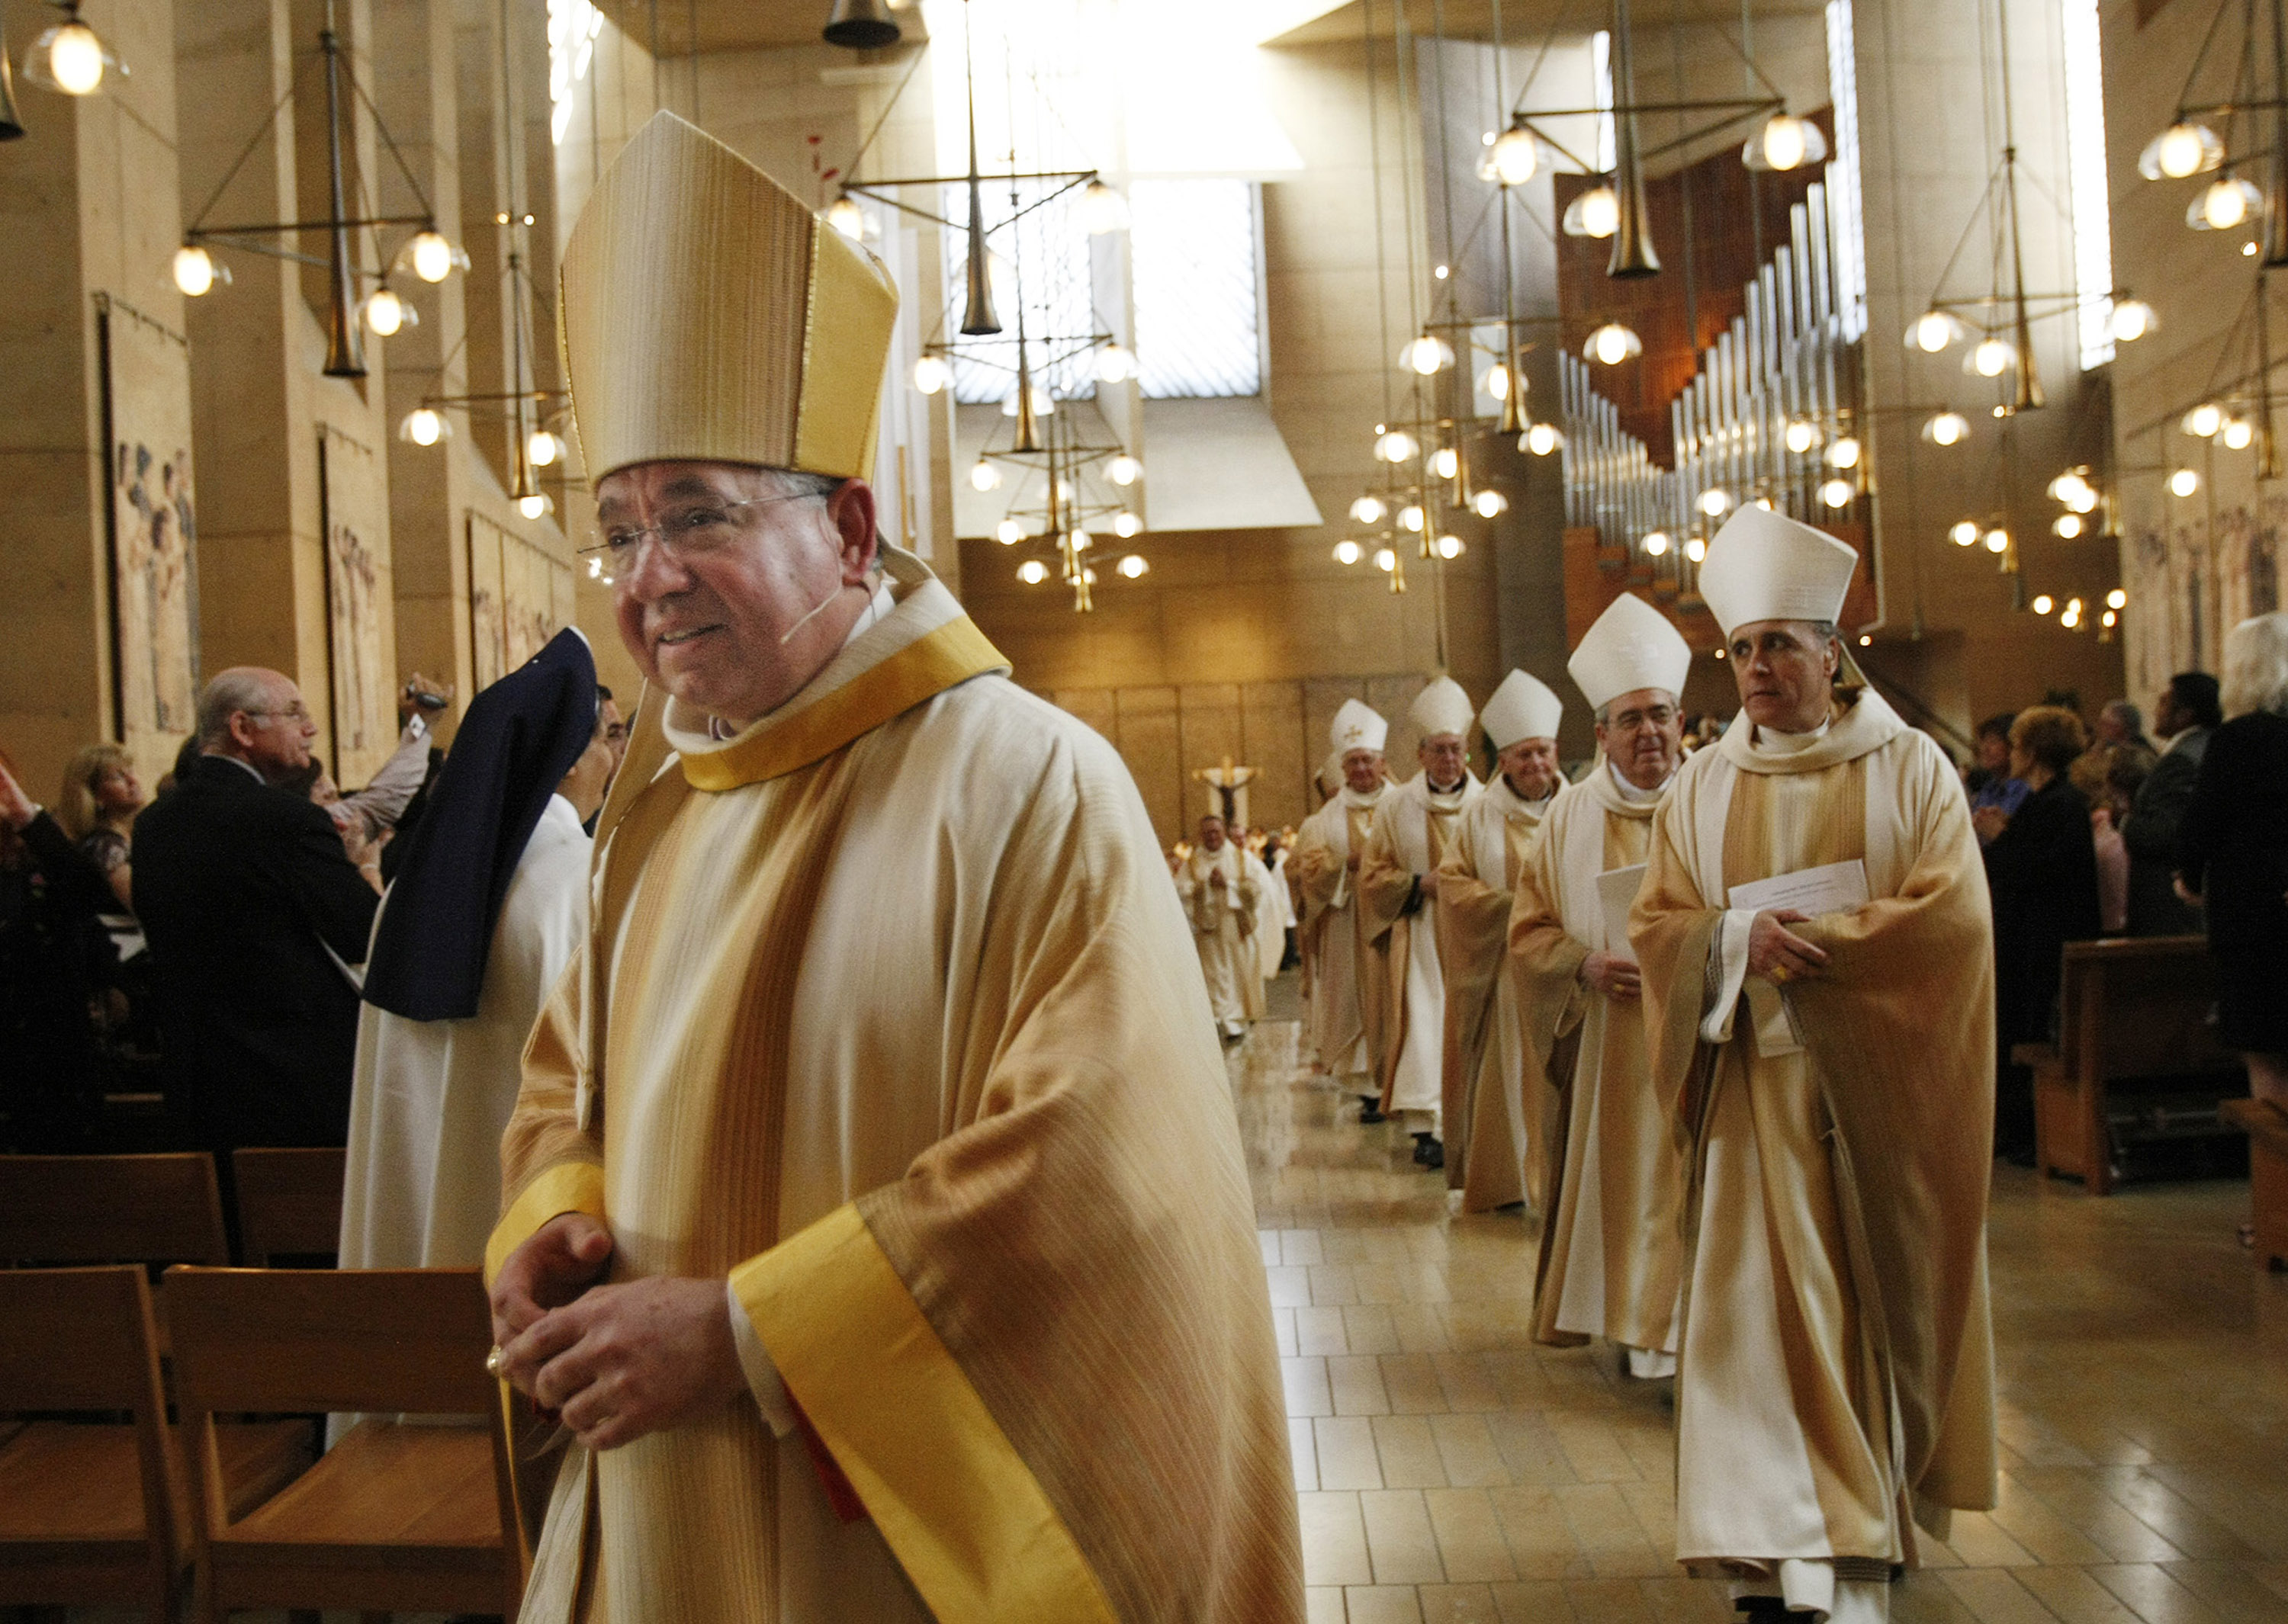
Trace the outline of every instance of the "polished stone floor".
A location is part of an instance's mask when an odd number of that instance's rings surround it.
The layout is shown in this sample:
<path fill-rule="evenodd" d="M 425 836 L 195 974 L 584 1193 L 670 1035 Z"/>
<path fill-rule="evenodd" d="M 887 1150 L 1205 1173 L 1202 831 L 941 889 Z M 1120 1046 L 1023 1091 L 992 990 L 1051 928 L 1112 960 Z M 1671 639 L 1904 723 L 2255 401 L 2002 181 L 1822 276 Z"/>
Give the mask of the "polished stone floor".
<path fill-rule="evenodd" d="M 1313 1624 L 1572 1624 L 1730 1620 L 1720 1588 L 1684 1579 L 1673 1563 L 1670 1385 L 1623 1380 L 1609 1349 L 1543 1350 L 1528 1333 L 1537 1221 L 1514 1212 L 1468 1217 L 1450 1210 L 1441 1178 L 1415 1169 L 1396 1125 L 1360 1126 L 1355 1104 L 1307 1072 L 1291 1019 L 1261 1023 L 1229 1058 L 1283 1358 Z M 2000 1381 L 2001 1507 L 1956 1518 L 1952 1541 L 1893 1590 L 1893 1619 L 1914 1624 L 2288 1624 L 2288 1276 L 2262 1274 L 2236 1241 L 2248 1186 L 2234 1181 L 2128 1187 L 2103 1200 L 2006 1167 L 1998 1170 L 1990 1246 Z"/>

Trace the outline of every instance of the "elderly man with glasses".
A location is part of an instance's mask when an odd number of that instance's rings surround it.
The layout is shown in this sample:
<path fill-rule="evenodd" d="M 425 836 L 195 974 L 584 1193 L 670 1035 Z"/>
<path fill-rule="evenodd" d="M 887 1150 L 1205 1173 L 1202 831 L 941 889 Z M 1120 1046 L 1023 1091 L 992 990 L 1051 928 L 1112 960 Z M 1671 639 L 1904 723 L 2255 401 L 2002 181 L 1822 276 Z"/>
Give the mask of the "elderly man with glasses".
<path fill-rule="evenodd" d="M 307 767 L 317 727 L 294 682 L 274 670 L 250 667 L 227 669 L 207 683 L 195 709 L 201 753 L 172 790 L 139 815 L 135 827 L 136 905 L 154 958 L 170 1105 L 195 1145 L 220 1151 L 241 1145 L 338 1145 L 345 1144 L 359 1007 L 353 966 L 363 963 L 380 883 L 374 860 L 354 865 L 331 818 L 306 796 L 274 786 Z"/>
<path fill-rule="evenodd" d="M 1236 1124 L 1194 952 L 1140 796 L 1108 744 L 1007 680 L 1007 665 L 921 560 L 882 543 L 867 481 L 897 298 L 882 267 L 728 148 L 663 112 L 624 148 L 585 205 L 562 257 L 562 345 L 619 631 L 648 682 L 624 768 L 599 824 L 592 935 L 533 1032 L 503 1153 L 507 1210 L 488 1248 L 498 1372 L 569 1429 L 525 1601 L 526 1620 L 1301 1619 L 1299 1545 L 1275 1345 Z"/>

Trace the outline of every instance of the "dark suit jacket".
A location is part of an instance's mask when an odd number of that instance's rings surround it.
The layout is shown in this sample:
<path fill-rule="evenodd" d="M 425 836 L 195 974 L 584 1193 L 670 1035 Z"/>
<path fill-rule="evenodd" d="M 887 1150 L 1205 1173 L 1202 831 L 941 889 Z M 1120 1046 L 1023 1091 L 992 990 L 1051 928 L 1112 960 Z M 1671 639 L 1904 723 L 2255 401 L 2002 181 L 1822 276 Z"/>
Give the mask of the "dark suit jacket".
<path fill-rule="evenodd" d="M 2207 729 L 2194 729 L 2179 738 L 2157 762 L 2137 792 L 2121 832 L 2130 858 L 2127 931 L 2134 937 L 2201 933 L 2202 916 L 2177 899 L 2173 889 L 2182 820 L 2198 780 L 2201 762 L 2211 733 Z"/>
<path fill-rule="evenodd" d="M 2048 1039 L 2062 976 L 2062 948 L 2066 941 L 2095 939 L 2101 932 L 2101 913 L 2089 802 L 2062 774 L 2030 794 L 1984 853 L 1994 912 L 1998 1039 L 2005 1044 Z"/>
<path fill-rule="evenodd" d="M 171 792 L 139 815 L 134 830 L 135 903 L 154 958 L 170 1089 L 197 1144 L 219 1150 L 242 1145 L 340 1145 L 346 1141 L 359 996 L 327 949 L 349 964 L 362 963 L 378 898 L 347 857 L 330 816 L 302 796 L 266 785 L 234 760 L 203 756 Z"/>

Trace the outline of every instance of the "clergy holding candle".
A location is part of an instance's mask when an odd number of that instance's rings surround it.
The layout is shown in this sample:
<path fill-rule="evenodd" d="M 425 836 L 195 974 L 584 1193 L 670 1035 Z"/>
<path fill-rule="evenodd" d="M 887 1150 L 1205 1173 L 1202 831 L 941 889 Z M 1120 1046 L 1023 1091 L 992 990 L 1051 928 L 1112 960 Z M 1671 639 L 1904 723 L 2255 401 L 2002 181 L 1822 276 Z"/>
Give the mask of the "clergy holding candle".
<path fill-rule="evenodd" d="M 1689 757 L 1655 818 L 1647 872 L 1631 917 L 1655 1085 L 1689 1138 L 1686 1303 L 1678 1378 L 1677 1554 L 1692 1571 L 1743 1587 L 1753 1609 L 1860 1624 L 1886 1619 L 1893 1567 L 1918 1562 L 1918 1529 L 1944 1540 L 1950 1511 L 1996 1505 L 1997 1450 L 1985 1235 L 1994 1096 L 1993 953 L 1987 886 L 1965 795 L 1947 756 L 1863 684 L 1835 630 L 1857 556 L 1850 547 L 1803 524 L 1752 506 L 1732 518 L 1710 544 L 1698 584 L 1726 641 L 1743 708 L 1717 745 Z"/>
<path fill-rule="evenodd" d="M 1100 737 L 1007 680 L 1007 665 L 919 559 L 881 543 L 867 483 L 897 297 L 880 265 L 727 148 L 664 111 L 628 143 L 587 201 L 561 257 L 561 344 L 621 633 L 652 688 L 599 828 L 590 930 L 532 1034 L 503 1150 L 506 1211 L 487 1249 L 498 1370 L 569 1429 L 524 1604 L 523 1624 L 1199 1619 L 1300 1620 L 1303 1596 L 1287 1420 L 1245 1167 L 1190 936 L 1133 782 Z"/>

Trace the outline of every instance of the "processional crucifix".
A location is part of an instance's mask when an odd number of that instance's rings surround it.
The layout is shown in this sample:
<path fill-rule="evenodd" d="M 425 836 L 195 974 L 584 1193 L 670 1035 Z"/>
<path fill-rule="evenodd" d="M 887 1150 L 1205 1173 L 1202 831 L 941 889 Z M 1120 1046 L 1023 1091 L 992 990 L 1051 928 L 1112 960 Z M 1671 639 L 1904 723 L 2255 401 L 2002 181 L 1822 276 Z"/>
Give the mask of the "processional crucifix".
<path fill-rule="evenodd" d="M 1247 827 L 1245 787 L 1255 774 L 1255 768 L 1235 765 L 1230 756 L 1225 755 L 1218 767 L 1194 770 L 1192 776 L 1208 787 L 1209 810 L 1222 820 L 1228 828 L 1243 830 Z"/>

